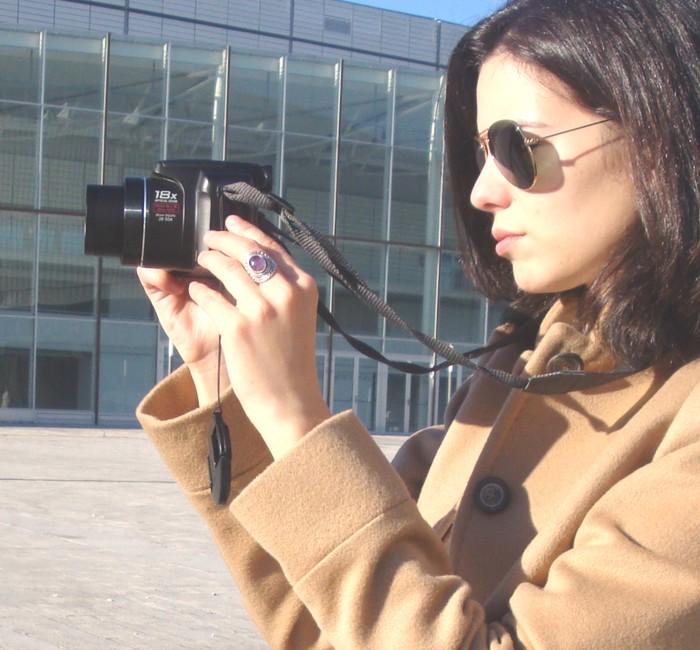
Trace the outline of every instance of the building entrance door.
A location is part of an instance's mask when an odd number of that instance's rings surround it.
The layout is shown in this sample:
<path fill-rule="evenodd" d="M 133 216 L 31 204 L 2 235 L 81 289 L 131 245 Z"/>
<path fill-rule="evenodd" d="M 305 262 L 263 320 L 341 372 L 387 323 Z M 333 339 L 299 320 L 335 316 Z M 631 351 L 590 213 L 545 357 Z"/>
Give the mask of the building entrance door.
<path fill-rule="evenodd" d="M 408 424 L 409 407 L 411 391 L 410 376 L 395 370 L 389 369 L 387 376 L 386 401 L 386 422 L 385 429 L 386 433 L 405 432 L 408 430 Z"/>
<path fill-rule="evenodd" d="M 335 355 L 333 362 L 333 378 L 331 400 L 331 410 L 335 413 L 351 408 L 371 431 L 376 430 L 377 376 L 377 363 L 359 356 Z"/>

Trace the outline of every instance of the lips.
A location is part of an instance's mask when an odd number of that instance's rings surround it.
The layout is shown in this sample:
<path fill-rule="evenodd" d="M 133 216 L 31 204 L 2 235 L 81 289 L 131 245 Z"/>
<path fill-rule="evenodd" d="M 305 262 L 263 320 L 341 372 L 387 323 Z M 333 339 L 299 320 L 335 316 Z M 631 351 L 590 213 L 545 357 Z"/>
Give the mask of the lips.
<path fill-rule="evenodd" d="M 506 256 L 515 244 L 516 244 L 518 240 L 524 236 L 524 233 L 520 233 L 508 231 L 496 228 L 492 229 L 492 236 L 496 242 L 495 249 L 496 254 L 500 256 Z"/>

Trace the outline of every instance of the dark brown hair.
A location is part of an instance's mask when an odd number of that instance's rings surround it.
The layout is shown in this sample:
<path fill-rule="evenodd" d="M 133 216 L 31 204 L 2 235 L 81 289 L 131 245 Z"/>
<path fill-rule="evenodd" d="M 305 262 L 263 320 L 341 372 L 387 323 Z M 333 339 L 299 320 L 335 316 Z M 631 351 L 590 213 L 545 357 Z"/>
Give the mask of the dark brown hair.
<path fill-rule="evenodd" d="M 496 256 L 490 232 L 492 220 L 471 206 L 468 199 L 478 173 L 473 153 L 476 118 L 475 90 L 481 62 L 497 50 L 507 52 L 521 60 L 550 72 L 567 85 L 578 104 L 618 123 L 627 139 L 640 220 L 590 287 L 576 290 L 582 295 L 582 318 L 587 328 L 598 330 L 609 347 L 622 361 L 641 368 L 668 354 L 687 359 L 700 353 L 700 4 L 695 0 L 514 0 L 472 28 L 458 43 L 449 62 L 446 97 L 446 145 L 459 236 L 465 270 L 476 287 L 492 300 L 505 301 L 535 317 L 543 314 L 558 296 L 523 294 L 515 286 L 510 263 Z"/>

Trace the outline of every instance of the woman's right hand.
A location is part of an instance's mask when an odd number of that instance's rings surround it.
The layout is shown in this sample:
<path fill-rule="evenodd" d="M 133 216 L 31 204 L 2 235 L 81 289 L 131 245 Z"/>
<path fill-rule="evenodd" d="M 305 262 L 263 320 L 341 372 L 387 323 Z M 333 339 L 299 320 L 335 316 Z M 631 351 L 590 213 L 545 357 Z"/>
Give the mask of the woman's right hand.
<path fill-rule="evenodd" d="M 189 280 L 185 278 L 179 278 L 164 270 L 138 267 L 137 274 L 148 298 L 153 306 L 161 325 L 189 369 L 197 391 L 200 405 L 212 403 L 216 398 L 216 387 L 218 368 L 218 332 L 206 314 L 189 296 L 188 290 Z M 221 391 L 228 387 L 228 377 L 222 356 L 221 379 Z"/>

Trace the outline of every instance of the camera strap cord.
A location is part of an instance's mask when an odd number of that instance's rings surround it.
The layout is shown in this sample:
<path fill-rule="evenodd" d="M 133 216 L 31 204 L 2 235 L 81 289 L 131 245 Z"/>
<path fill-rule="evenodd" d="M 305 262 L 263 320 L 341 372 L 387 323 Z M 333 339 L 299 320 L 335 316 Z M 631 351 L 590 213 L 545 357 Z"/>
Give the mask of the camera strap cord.
<path fill-rule="evenodd" d="M 344 332 L 326 306 L 319 300 L 318 313 L 331 327 L 337 331 L 356 349 L 363 354 L 400 371 L 415 374 L 426 374 L 456 364 L 481 372 L 510 387 L 537 394 L 560 394 L 572 391 L 590 389 L 635 373 L 639 369 L 624 369 L 600 373 L 587 373 L 583 371 L 561 371 L 523 377 L 477 364 L 471 359 L 521 340 L 533 339 L 539 325 L 538 321 L 530 319 L 513 333 L 494 344 L 464 353 L 457 352 L 451 344 L 444 342 L 413 328 L 407 323 L 361 279 L 341 253 L 326 236 L 318 232 L 295 215 L 293 206 L 281 198 L 269 193 L 264 193 L 244 182 L 237 182 L 223 187 L 223 193 L 230 200 L 245 203 L 257 208 L 278 214 L 283 225 L 289 230 L 292 238 L 267 220 L 263 220 L 262 229 L 278 239 L 282 237 L 299 245 L 323 269 L 363 303 L 403 330 L 409 333 L 435 353 L 446 360 L 434 366 L 427 367 L 407 362 L 391 360 L 364 342 Z"/>

